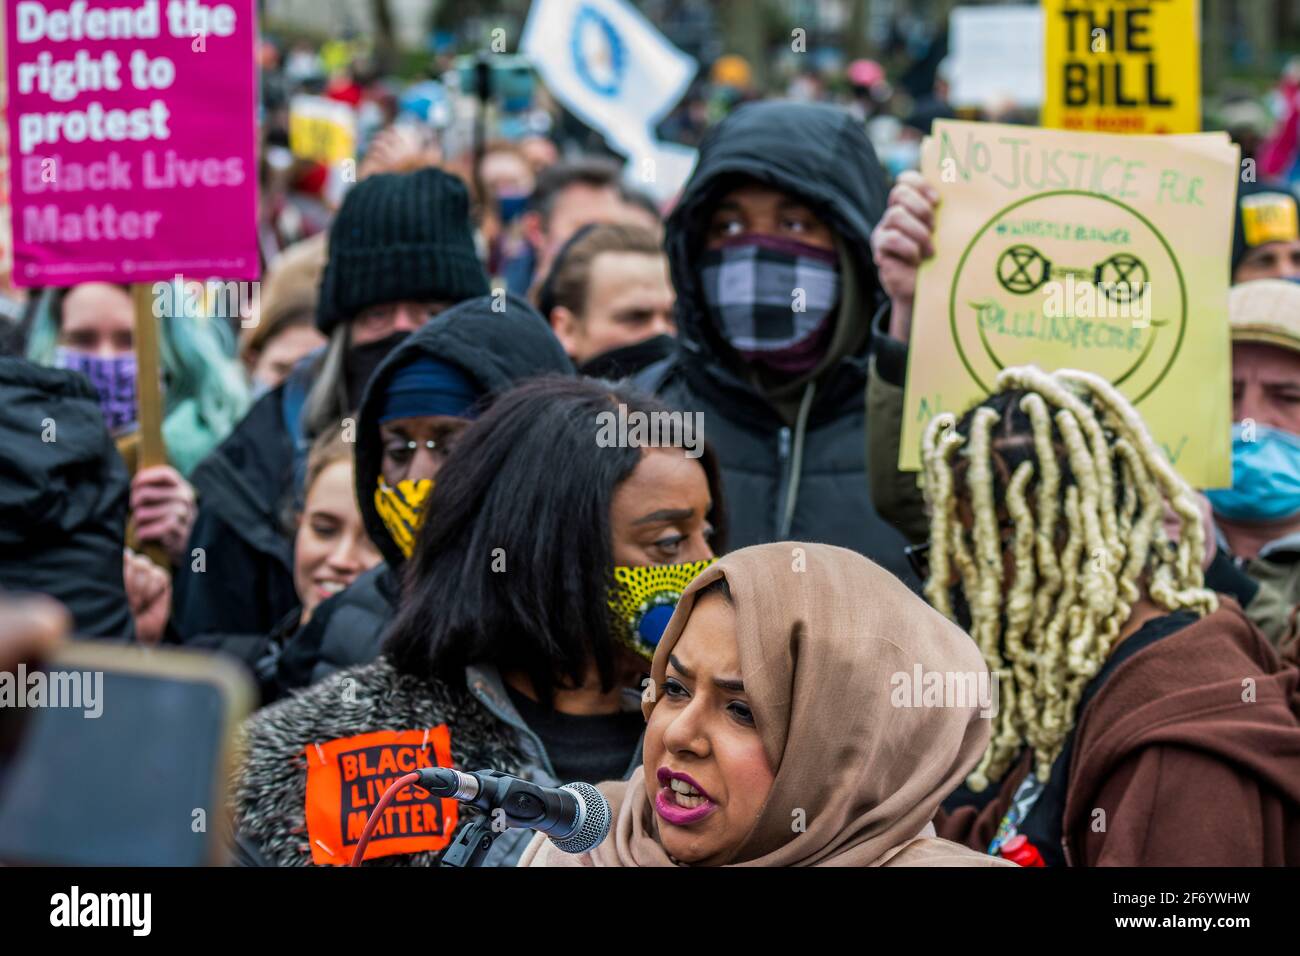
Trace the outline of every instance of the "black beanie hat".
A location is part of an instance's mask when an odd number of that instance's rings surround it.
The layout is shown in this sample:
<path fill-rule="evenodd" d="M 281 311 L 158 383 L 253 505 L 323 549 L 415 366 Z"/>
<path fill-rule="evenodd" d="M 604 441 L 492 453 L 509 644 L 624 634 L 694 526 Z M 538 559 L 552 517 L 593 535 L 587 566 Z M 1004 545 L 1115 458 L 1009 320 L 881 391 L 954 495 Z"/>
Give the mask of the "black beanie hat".
<path fill-rule="evenodd" d="M 487 276 L 477 256 L 469 221 L 467 191 L 459 179 L 438 169 L 430 168 L 408 173 L 372 175 L 359 183 L 348 193 L 330 228 L 327 264 L 323 275 L 316 324 L 325 335 L 369 306 L 398 301 L 444 301 L 452 304 L 490 292 Z"/>

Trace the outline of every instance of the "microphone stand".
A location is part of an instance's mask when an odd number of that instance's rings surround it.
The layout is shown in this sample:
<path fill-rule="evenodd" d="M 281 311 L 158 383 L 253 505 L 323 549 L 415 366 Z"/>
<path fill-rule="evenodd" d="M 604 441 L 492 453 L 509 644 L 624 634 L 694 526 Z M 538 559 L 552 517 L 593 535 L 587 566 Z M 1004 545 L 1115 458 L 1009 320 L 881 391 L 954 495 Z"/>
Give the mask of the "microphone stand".
<path fill-rule="evenodd" d="M 473 788 L 464 788 L 464 784 L 424 786 L 433 792 L 456 799 L 483 811 L 482 815 L 461 830 L 441 857 L 440 865 L 448 867 L 479 867 L 503 829 L 521 826 L 533 829 L 557 818 L 560 808 L 534 785 L 496 770 L 485 770 L 472 775 Z M 507 826 L 501 828 L 495 815 L 499 812 L 505 815 Z M 458 780 L 471 775 L 459 774 Z"/>
<path fill-rule="evenodd" d="M 480 867 L 483 860 L 492 846 L 499 833 L 490 826 L 490 815 L 484 814 L 472 823 L 464 827 L 444 853 L 440 862 L 440 867 Z"/>

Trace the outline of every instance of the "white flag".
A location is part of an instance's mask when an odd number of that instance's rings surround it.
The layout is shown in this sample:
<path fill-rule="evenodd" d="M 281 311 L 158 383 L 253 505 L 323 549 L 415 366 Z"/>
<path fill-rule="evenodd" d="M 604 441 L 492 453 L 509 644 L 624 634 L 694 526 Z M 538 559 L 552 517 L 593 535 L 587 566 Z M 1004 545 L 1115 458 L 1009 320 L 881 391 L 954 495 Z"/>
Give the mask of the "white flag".
<path fill-rule="evenodd" d="M 691 174 L 698 159 L 698 152 L 695 148 L 675 143 L 647 138 L 638 143 L 629 142 L 624 147 L 628 158 L 624 170 L 624 183 L 650 195 L 660 206 L 678 196 Z"/>
<path fill-rule="evenodd" d="M 627 153 L 637 151 L 653 138 L 653 127 L 680 99 L 699 68 L 695 60 L 675 47 L 626 0 L 533 0 L 519 50 L 530 58 L 551 93 L 578 117 L 604 135 L 610 144 Z"/>

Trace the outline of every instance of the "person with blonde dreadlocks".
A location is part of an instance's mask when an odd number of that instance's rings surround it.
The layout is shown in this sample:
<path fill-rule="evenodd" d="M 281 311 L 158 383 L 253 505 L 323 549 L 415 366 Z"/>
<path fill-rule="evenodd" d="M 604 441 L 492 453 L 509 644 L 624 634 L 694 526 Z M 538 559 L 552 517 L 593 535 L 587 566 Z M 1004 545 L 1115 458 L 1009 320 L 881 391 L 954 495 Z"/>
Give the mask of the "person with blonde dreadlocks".
<path fill-rule="evenodd" d="M 982 407 L 995 413 L 996 425 L 983 413 L 975 450 L 970 441 L 975 410 L 944 435 L 930 434 L 930 455 L 953 455 L 919 494 L 915 475 L 897 472 L 902 399 L 918 264 L 932 253 L 939 194 L 916 173 L 903 173 L 891 192 L 887 211 L 872 236 L 873 254 L 888 301 L 873 320 L 872 370 L 867 397 L 873 499 L 878 511 L 914 541 L 931 541 L 933 501 L 955 504 L 940 535 L 962 534 L 939 559 L 951 584 L 949 612 L 971 627 L 986 652 L 1010 663 L 1001 697 L 1017 696 L 974 779 L 946 801 L 950 814 L 936 821 L 942 836 L 1022 860 L 1093 865 L 1294 862 L 1297 858 L 1300 760 L 1295 669 L 1284 669 L 1234 601 L 1220 597 L 1218 610 L 1208 613 L 1191 562 L 1199 547 L 1201 569 L 1213 565 L 1213 537 L 1198 529 L 1181 484 L 1160 457 L 1127 433 L 1146 435 L 1131 408 L 1102 383 L 1096 396 L 1087 383 L 1072 383 L 1106 437 L 1099 452 L 1120 472 L 1105 482 L 1085 468 L 1086 484 L 1075 482 L 1071 448 L 1055 418 L 1061 387 L 1039 396 L 1049 411 L 1052 441 L 1039 452 L 1030 413 L 1018 407 L 1035 383 L 1003 381 Z M 1131 516 L 1117 535 L 1111 530 L 1153 480 L 1165 502 L 1169 534 L 1136 540 Z M 1038 489 L 1039 454 L 1057 457 L 1058 492 L 1053 534 L 1041 533 Z M 981 507 L 981 549 L 974 549 L 976 488 L 992 480 L 992 508 Z M 1098 455 L 1098 445 L 1069 403 L 1086 451 Z M 1257 596 L 1236 587 L 1226 589 L 1253 614 Z M 1017 468 L 1027 459 L 1035 470 L 1010 492 Z M 1123 573 L 1145 548 L 1147 560 L 1133 579 Z M 1015 534 L 1027 520 L 1035 530 L 1032 548 Z M 1133 451 L 1105 451 L 1122 436 Z M 991 573 L 1001 554 L 1002 582 Z M 979 608 L 980 624 L 973 627 L 971 604 Z M 1071 485 L 1076 503 L 1065 509 Z"/>
<path fill-rule="evenodd" d="M 1000 684 L 993 739 L 963 787 L 949 798 L 936 828 L 942 837 L 1022 861 L 1087 865 L 1300 865 L 1300 672 L 1284 664 L 1235 602 L 1204 587 L 1202 566 L 1205 530 L 1194 494 L 1157 448 L 1136 411 L 1112 385 L 1089 372 L 1004 369 L 991 396 L 961 416 L 939 415 L 928 426 L 923 441 L 923 485 L 930 526 L 926 596 L 937 609 L 967 627 Z"/>

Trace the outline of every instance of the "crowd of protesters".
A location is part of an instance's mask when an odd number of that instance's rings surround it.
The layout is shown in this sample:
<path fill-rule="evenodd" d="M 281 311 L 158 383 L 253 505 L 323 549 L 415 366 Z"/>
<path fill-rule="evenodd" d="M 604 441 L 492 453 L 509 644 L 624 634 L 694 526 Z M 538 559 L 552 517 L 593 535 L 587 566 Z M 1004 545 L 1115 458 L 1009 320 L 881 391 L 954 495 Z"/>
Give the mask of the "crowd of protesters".
<path fill-rule="evenodd" d="M 7 666 L 42 654 L 50 629 L 111 641 L 181 645 L 242 662 L 262 705 L 243 727 L 230 807 L 237 859 L 260 865 L 309 865 L 306 751 L 323 740 L 447 725 L 455 767 L 510 772 L 544 784 L 599 782 L 615 813 L 611 837 L 590 854 L 567 856 L 522 829 L 493 843 L 489 865 L 1300 865 L 1300 232 L 1252 245 L 1238 213 L 1228 301 L 1233 392 L 1233 487 L 1200 493 L 1176 474 L 1131 404 L 1108 383 L 1084 372 L 1007 368 L 983 402 L 929 424 L 922 453 L 924 482 L 897 468 L 911 323 L 918 268 L 931 254 L 938 193 L 917 173 L 908 135 L 879 150 L 882 69 L 855 63 L 849 104 L 758 98 L 735 59 L 714 66 L 725 109 L 685 107 L 665 126 L 700 152 L 681 194 L 662 206 L 636 189 L 610 159 L 563 153 L 561 138 L 532 130 L 455 153 L 378 84 L 347 73 L 322 86 L 372 125 L 354 183 L 335 200 L 330 169 L 288 155 L 283 126 L 286 85 L 311 81 L 311 51 L 267 56 L 262 244 L 267 266 L 255 317 L 170 312 L 159 321 L 167 465 L 137 468 L 131 290 L 99 282 L 31 294 L 0 358 L 0 561 Z M 1000 703 L 991 719 L 978 707 L 897 707 L 889 675 L 914 670 L 998 674 Z M 704 444 L 600 442 L 602 416 L 699 420 Z M 1242 186 L 1240 199 L 1298 209 L 1286 166 L 1274 180 Z M 948 114 L 941 71 L 932 97 L 917 102 L 911 129 Z M 382 856 L 383 865 L 436 865 L 438 850 Z M 27 420 L 37 406 L 58 425 L 58 441 L 43 441 Z M 68 614 L 26 603 L 24 591 L 54 597 Z M 807 309 L 790 310 L 793 286 L 806 291 Z"/>

